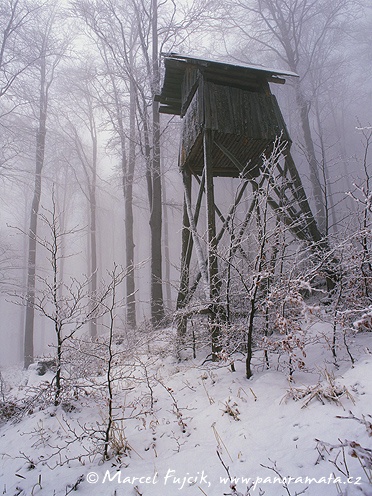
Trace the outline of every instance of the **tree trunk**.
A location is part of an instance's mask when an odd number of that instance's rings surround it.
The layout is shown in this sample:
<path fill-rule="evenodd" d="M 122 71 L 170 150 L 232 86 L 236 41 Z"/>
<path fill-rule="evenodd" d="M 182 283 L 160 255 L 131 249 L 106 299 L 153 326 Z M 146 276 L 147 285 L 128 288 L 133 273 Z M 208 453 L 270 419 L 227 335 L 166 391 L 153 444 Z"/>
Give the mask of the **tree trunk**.
<path fill-rule="evenodd" d="M 171 273 L 170 253 L 169 244 L 169 226 L 168 207 L 166 193 L 166 188 L 164 175 L 162 175 L 162 182 L 163 204 L 163 222 L 164 244 L 164 266 L 165 288 L 165 293 L 166 303 L 165 305 L 168 311 L 170 311 L 172 307 L 171 296 L 171 281 L 170 283 Z"/>
<path fill-rule="evenodd" d="M 314 198 L 316 210 L 316 217 L 320 231 L 324 235 L 326 230 L 324 200 L 322 188 L 313 140 L 312 137 L 309 116 L 309 110 L 308 103 L 306 102 L 298 83 L 296 86 L 296 99 L 300 114 L 300 119 L 304 137 L 306 153 L 309 166 L 310 177 Z"/>
<path fill-rule="evenodd" d="M 111 79 L 115 104 L 115 116 L 120 142 L 122 182 L 125 212 L 125 248 L 126 270 L 126 323 L 130 329 L 135 329 L 136 325 L 136 309 L 135 286 L 134 255 L 135 250 L 134 235 L 133 200 L 133 184 L 136 159 L 136 106 L 137 98 L 135 80 L 131 76 L 130 83 L 130 89 L 129 138 L 129 158 L 127 161 L 126 142 L 126 136 L 122 114 L 122 104 L 116 82 L 112 74 Z M 132 55 L 130 55 L 130 67 L 134 72 L 134 61 Z"/>
<path fill-rule="evenodd" d="M 34 193 L 32 202 L 30 215 L 28 257 L 27 278 L 27 301 L 25 321 L 24 344 L 24 368 L 27 368 L 33 362 L 34 356 L 34 310 L 36 277 L 36 241 L 38 216 L 41 194 L 42 171 L 44 163 L 46 135 L 46 126 L 48 99 L 48 86 L 46 82 L 46 57 L 44 48 L 40 58 L 40 74 L 39 121 L 36 136 L 36 163 L 35 172 Z"/>
<path fill-rule="evenodd" d="M 125 174 L 123 173 L 124 201 L 125 201 L 125 229 L 126 251 L 126 267 L 127 271 L 126 282 L 127 324 L 133 330 L 136 326 L 136 313 L 135 290 L 134 255 L 135 244 L 134 243 L 134 234 L 133 229 L 134 225 L 133 214 L 133 182 L 134 176 L 136 144 L 135 145 L 136 107 L 135 103 L 136 99 L 134 82 L 131 78 L 130 87 L 130 130 L 129 153 L 129 160 L 128 167 Z"/>
<path fill-rule="evenodd" d="M 160 152 L 160 126 L 159 103 L 153 98 L 152 111 L 152 202 L 150 215 L 151 257 L 151 315 L 153 324 L 157 324 L 164 318 L 164 311 L 162 281 L 162 202 Z M 159 71 L 158 48 L 157 17 L 157 0 L 153 0 L 152 39 L 153 89 L 152 87 L 153 96 L 157 93 L 160 79 Z"/>
<path fill-rule="evenodd" d="M 325 227 L 324 234 L 328 236 L 330 229 L 330 220 L 332 220 L 333 233 L 337 235 L 337 219 L 334 204 L 332 188 L 330 179 L 328 162 L 326 152 L 326 148 L 324 140 L 324 135 L 322 127 L 319 105 L 318 99 L 316 99 L 315 106 L 315 111 L 318 130 L 319 136 L 320 146 L 322 158 L 322 168 L 324 187 L 324 192 L 323 199 L 324 197 L 325 219 Z"/>
<path fill-rule="evenodd" d="M 92 122 L 91 135 L 93 147 L 92 166 L 92 178 L 89 190 L 90 229 L 91 273 L 91 285 L 90 289 L 92 294 L 95 295 L 97 291 L 98 266 L 97 263 L 97 213 L 96 194 L 97 172 L 97 137 L 94 122 L 92 117 Z M 90 334 L 91 338 L 96 338 L 97 334 L 97 320 L 94 316 L 90 322 Z"/>

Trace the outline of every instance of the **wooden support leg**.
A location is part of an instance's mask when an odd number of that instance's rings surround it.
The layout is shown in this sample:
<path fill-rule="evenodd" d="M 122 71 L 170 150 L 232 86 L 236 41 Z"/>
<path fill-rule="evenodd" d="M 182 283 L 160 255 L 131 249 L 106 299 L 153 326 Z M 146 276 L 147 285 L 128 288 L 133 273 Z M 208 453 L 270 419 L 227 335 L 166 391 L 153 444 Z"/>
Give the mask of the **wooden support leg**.
<path fill-rule="evenodd" d="M 183 213 L 183 222 L 181 246 L 181 263 L 180 286 L 177 299 L 177 310 L 184 308 L 189 289 L 189 272 L 192 248 L 192 239 L 189 220 L 186 203 L 184 198 Z M 177 334 L 179 347 L 183 342 L 186 334 L 187 326 L 187 317 L 180 315 L 177 321 Z M 188 195 L 191 196 L 191 177 L 190 173 L 185 171 L 184 174 L 184 185 Z"/>
<path fill-rule="evenodd" d="M 211 306 L 211 314 L 210 319 L 212 343 L 212 360 L 217 362 L 218 356 L 221 350 L 220 339 L 220 326 L 218 321 L 219 305 L 220 282 L 218 276 L 217 243 L 216 233 L 215 210 L 213 172 L 212 155 L 213 138 L 211 129 L 204 130 L 204 161 L 205 179 L 206 201 L 207 227 L 207 238 L 208 260 L 207 264 L 208 276 L 208 296 Z"/>
<path fill-rule="evenodd" d="M 243 184 L 242 189 L 237 196 L 236 200 L 233 206 L 232 206 L 226 219 L 216 238 L 216 243 L 217 245 L 222 238 L 228 227 L 231 218 L 242 196 L 244 191 L 249 183 L 248 181 Z M 195 278 L 194 283 L 190 287 L 188 295 L 187 302 L 191 299 L 196 290 L 201 279 L 201 272 L 198 272 Z M 234 254 L 238 248 L 241 251 L 244 257 L 248 257 L 245 253 L 240 244 L 241 239 L 244 233 L 245 229 L 243 229 L 239 234 L 239 241 L 235 241 L 233 249 Z M 254 203 L 253 202 L 249 208 L 244 224 L 246 226 L 253 210 Z"/>
<path fill-rule="evenodd" d="M 193 237 L 196 233 L 196 227 L 198 222 L 202 200 L 204 192 L 205 177 L 204 173 L 199 184 L 200 185 L 194 215 L 191 210 L 191 199 L 192 179 L 191 170 L 187 169 L 183 171 L 184 194 L 183 221 L 181 256 L 181 274 L 180 287 L 177 300 L 177 310 L 183 310 L 190 300 L 189 288 L 190 266 L 191 259 L 194 243 Z M 179 317 L 177 326 L 179 341 L 181 344 L 186 333 L 187 323 L 187 316 Z"/>

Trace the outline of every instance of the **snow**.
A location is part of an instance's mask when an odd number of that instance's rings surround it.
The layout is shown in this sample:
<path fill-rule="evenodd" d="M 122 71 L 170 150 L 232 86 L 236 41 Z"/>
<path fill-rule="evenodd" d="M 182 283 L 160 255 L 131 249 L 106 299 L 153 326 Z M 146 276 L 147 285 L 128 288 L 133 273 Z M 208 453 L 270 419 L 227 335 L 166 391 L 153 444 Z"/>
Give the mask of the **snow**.
<path fill-rule="evenodd" d="M 117 422 L 115 438 L 125 453 L 119 454 L 104 462 L 97 451 L 96 432 L 105 417 L 105 400 L 90 394 L 54 408 L 47 396 L 51 389 L 46 387 L 41 400 L 28 414 L 2 425 L 0 431 L 0 489 L 4 495 L 64 495 L 68 494 L 134 496 L 194 495 L 221 496 L 225 494 L 274 496 L 302 494 L 313 496 L 353 495 L 372 495 L 372 489 L 367 477 L 371 477 L 370 462 L 372 394 L 371 368 L 372 364 L 372 333 L 357 333 L 349 343 L 356 360 L 353 367 L 341 344 L 338 350 L 338 368 L 334 366 L 325 338 L 332 328 L 323 322 L 309 327 L 314 339 L 307 349 L 306 369 L 294 373 L 294 381 L 290 383 L 280 361 L 271 356 L 272 369 L 262 370 L 260 358 L 257 354 L 254 376 L 248 381 L 244 376 L 244 360 L 241 355 L 236 357 L 234 373 L 229 367 L 190 359 L 180 362 L 165 354 L 166 346 L 157 355 L 143 356 L 136 370 L 122 382 L 115 383 L 115 401 L 127 407 L 114 414 L 125 419 Z M 33 367 L 26 372 L 8 368 L 2 371 L 3 380 L 12 390 L 2 390 L 5 398 L 21 398 L 46 386 L 53 376 L 51 372 L 40 378 Z M 319 396 L 300 398 L 302 392 L 316 387 L 325 394 L 332 384 L 344 393 L 334 401 Z M 350 456 L 348 442 L 365 449 L 366 468 L 357 458 Z"/>

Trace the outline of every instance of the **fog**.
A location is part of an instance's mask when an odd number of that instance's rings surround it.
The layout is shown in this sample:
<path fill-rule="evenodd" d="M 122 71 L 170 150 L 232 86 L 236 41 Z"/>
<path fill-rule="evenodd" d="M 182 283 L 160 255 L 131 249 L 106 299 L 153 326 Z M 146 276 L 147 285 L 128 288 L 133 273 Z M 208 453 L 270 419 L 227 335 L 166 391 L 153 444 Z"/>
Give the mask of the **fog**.
<path fill-rule="evenodd" d="M 270 84 L 277 98 L 292 140 L 292 154 L 317 221 L 316 186 L 311 178 L 308 142 L 312 142 L 319 180 L 318 190 L 328 217 L 327 233 L 332 246 L 361 228 L 369 229 L 364 200 L 370 193 L 371 160 L 367 153 L 371 138 L 372 61 L 371 54 L 372 11 L 367 2 L 316 0 L 308 17 L 295 13 L 291 27 L 289 9 L 306 2 L 270 0 L 260 13 L 254 9 L 256 1 L 160 2 L 156 19 L 153 1 L 142 11 L 142 2 L 90 0 L 28 2 L 5 0 L 0 8 L 0 30 L 3 49 L 0 58 L 0 172 L 1 176 L 0 251 L 1 288 L 0 303 L 0 366 L 29 363 L 44 355 L 53 356 L 56 344 L 55 321 L 35 303 L 53 278 L 50 247 L 56 227 L 59 262 L 55 274 L 62 300 L 73 279 L 80 284 L 88 277 L 87 291 L 97 292 L 107 285 L 114 263 L 133 275 L 134 290 L 127 284 L 128 276 L 117 291 L 124 302 L 119 309 L 121 332 L 128 328 L 140 329 L 174 322 L 180 278 L 184 190 L 178 165 L 181 117 L 160 114 L 160 135 L 157 139 L 155 94 L 160 94 L 165 62 L 159 52 L 173 52 L 238 63 L 251 63 L 298 72 L 300 79 L 288 78 L 285 85 Z M 240 179 L 217 178 L 215 182 L 215 202 L 225 213 L 233 203 Z M 207 228 L 204 207 L 200 215 L 199 230 L 202 242 Z M 29 333 L 31 318 L 33 353 L 24 348 L 25 334 Z M 106 332 L 105 317 L 98 317 L 95 325 L 98 336 Z M 36 241 L 35 278 L 32 274 L 31 240 Z M 289 25 L 279 25 L 274 15 L 276 5 Z M 195 275 L 199 265 L 194 253 L 189 270 Z M 308 120 L 310 135 L 304 137 L 304 119 Z M 285 28 L 294 35 L 286 47 Z M 236 216 L 241 221 L 246 206 L 242 204 Z M 90 333 L 88 320 L 78 333 Z M 271 32 L 263 27 L 265 19 L 273 27 Z M 26 316 L 26 308 L 33 308 L 33 316 Z M 158 162 L 157 144 L 160 148 L 160 166 Z M 161 229 L 160 245 L 155 239 Z M 251 257 L 255 257 L 253 240 Z M 196 202 L 197 187 L 192 198 Z"/>

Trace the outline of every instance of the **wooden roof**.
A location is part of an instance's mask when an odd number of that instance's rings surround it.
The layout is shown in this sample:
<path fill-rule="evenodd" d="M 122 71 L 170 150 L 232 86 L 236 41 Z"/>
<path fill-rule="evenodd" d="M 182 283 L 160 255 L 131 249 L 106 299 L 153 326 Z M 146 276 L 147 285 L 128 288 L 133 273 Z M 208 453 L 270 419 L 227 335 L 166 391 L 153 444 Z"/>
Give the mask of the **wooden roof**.
<path fill-rule="evenodd" d="M 156 95 L 156 100 L 161 103 L 160 112 L 170 114 L 181 115 L 182 103 L 182 85 L 186 71 L 192 68 L 199 69 L 211 79 L 226 85 L 252 86 L 253 90 L 258 91 L 260 86 L 268 82 L 279 83 L 283 84 L 286 80 L 281 76 L 298 77 L 296 73 L 288 71 L 267 68 L 260 66 L 242 64 L 238 65 L 230 63 L 171 53 L 172 54 L 163 54 L 165 69 L 163 84 L 160 95 Z"/>

